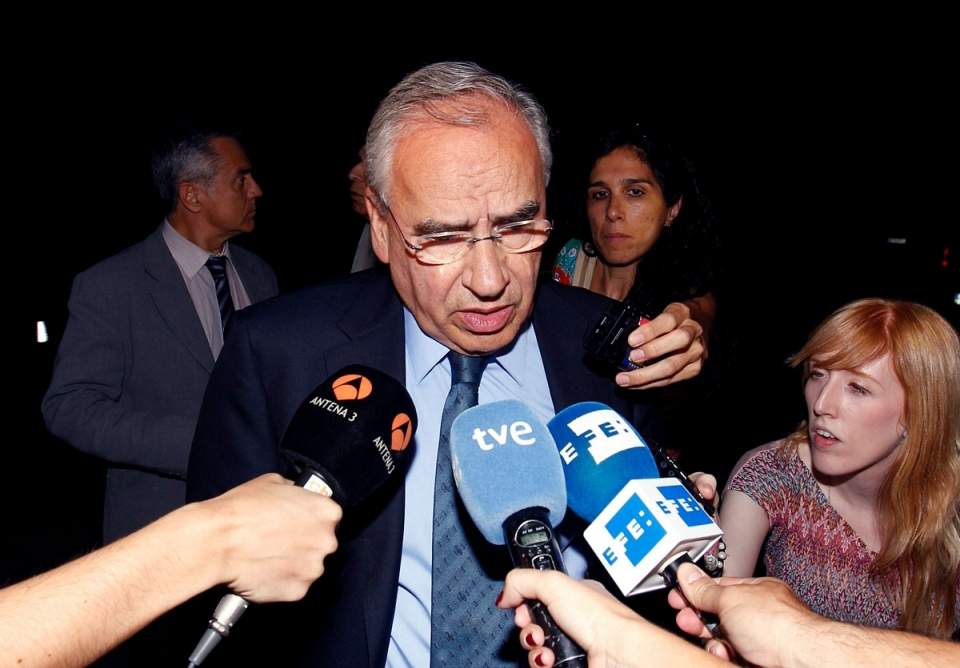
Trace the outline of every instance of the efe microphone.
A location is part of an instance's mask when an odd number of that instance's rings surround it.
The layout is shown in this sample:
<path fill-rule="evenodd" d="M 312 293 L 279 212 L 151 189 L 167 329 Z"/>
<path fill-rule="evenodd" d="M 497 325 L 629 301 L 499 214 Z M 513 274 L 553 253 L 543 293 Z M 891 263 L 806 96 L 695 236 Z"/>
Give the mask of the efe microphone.
<path fill-rule="evenodd" d="M 692 493 L 683 483 L 693 486 L 685 476 L 660 477 L 660 470 L 649 447 L 628 421 L 607 406 L 592 401 L 569 406 L 550 421 L 548 426 L 557 443 L 563 464 L 570 508 L 590 524 L 584 532 L 585 538 L 623 595 L 632 595 L 663 588 L 669 584 L 667 568 L 681 558 L 697 559 L 722 537 L 722 532 L 697 502 L 701 495 Z"/>
<path fill-rule="evenodd" d="M 417 428 L 417 416 L 413 402 L 402 383 L 385 373 L 363 365 L 349 365 L 335 373 L 314 389 L 301 404 L 289 424 L 278 447 L 289 462 L 301 471 L 296 484 L 306 489 L 334 499 L 345 509 L 356 505 L 396 473 Z M 229 631 L 250 604 L 243 598 L 231 593 L 223 597 L 216 609 L 207 630 L 189 658 L 191 666 L 198 666 Z"/>
<path fill-rule="evenodd" d="M 566 493 L 562 469 L 553 439 L 543 422 L 530 408 L 515 400 L 488 403 L 468 409 L 457 417 L 451 427 L 450 442 L 454 479 L 465 507 L 484 538 L 492 544 L 506 544 L 515 567 L 565 571 L 561 552 L 552 528 L 562 520 L 566 510 Z M 545 606 L 537 601 L 527 601 L 532 617 L 545 632 L 545 645 L 554 651 L 556 665 L 571 668 L 587 665 L 585 652 L 554 623 Z"/>

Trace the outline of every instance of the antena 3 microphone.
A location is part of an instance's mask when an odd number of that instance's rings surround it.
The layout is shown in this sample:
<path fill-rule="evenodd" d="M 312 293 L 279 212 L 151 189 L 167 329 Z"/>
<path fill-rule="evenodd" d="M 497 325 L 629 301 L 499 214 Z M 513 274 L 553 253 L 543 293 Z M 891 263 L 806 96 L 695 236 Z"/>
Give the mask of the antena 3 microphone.
<path fill-rule="evenodd" d="M 562 520 L 566 510 L 566 492 L 562 469 L 553 439 L 543 422 L 530 408 L 515 400 L 488 403 L 465 410 L 453 422 L 450 435 L 451 456 L 457 488 L 466 509 L 488 543 L 507 545 L 514 567 L 565 572 L 561 552 L 552 528 Z M 571 668 L 587 665 L 585 652 L 556 626 L 545 607 L 539 601 L 526 601 L 533 619 L 545 632 L 545 644 L 555 653 L 555 665 Z"/>
<path fill-rule="evenodd" d="M 402 383 L 385 373 L 362 365 L 350 365 L 337 372 L 317 387 L 300 406 L 289 424 L 279 445 L 280 452 L 301 471 L 300 485 L 322 493 L 329 487 L 331 497 L 345 509 L 354 506 L 383 484 L 394 473 L 405 456 L 417 428 L 417 416 L 413 402 Z"/>
<path fill-rule="evenodd" d="M 311 392 L 296 411 L 279 445 L 279 451 L 301 472 L 295 484 L 333 499 L 345 509 L 355 506 L 395 474 L 407 453 L 417 427 L 417 414 L 412 400 L 402 383 L 386 373 L 361 365 L 350 365 L 333 374 Z M 250 604 L 236 594 L 226 594 L 217 607 L 205 633 L 189 658 L 191 665 L 198 666 L 233 626 Z"/>
<path fill-rule="evenodd" d="M 623 595 L 634 595 L 670 586 L 669 577 L 680 559 L 697 560 L 722 537 L 722 533 L 679 477 L 660 478 L 660 469 L 650 449 L 636 430 L 621 416 L 603 404 L 586 402 L 564 409 L 548 423 L 557 444 L 563 463 L 570 507 L 590 524 L 584 532 L 584 537 Z"/>

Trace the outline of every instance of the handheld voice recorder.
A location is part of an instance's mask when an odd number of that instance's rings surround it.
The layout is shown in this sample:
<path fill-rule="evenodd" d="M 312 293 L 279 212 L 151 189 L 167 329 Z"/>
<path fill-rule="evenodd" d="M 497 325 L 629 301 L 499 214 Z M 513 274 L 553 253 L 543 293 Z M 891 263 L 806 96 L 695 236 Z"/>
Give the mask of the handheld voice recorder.
<path fill-rule="evenodd" d="M 507 518 L 503 525 L 506 542 L 514 567 L 565 572 L 560 549 L 549 521 L 549 513 L 540 507 L 520 511 Z M 528 600 L 527 604 L 534 621 L 543 629 L 545 636 L 544 645 L 552 649 L 556 658 L 555 665 L 570 668 L 587 667 L 585 652 L 557 626 L 543 604 L 536 600 Z"/>

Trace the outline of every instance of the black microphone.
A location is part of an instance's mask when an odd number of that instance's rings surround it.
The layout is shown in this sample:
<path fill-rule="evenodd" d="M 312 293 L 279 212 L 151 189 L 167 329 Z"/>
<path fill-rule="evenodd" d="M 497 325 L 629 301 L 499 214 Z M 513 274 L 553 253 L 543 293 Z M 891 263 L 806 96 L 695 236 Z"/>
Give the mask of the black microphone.
<path fill-rule="evenodd" d="M 561 552 L 552 528 L 562 520 L 566 510 L 566 491 L 562 468 L 554 440 L 543 421 L 529 408 L 515 399 L 488 403 L 468 409 L 456 418 L 451 428 L 450 443 L 455 482 L 465 508 L 486 540 L 494 544 L 506 544 L 515 567 L 565 572 Z M 565 668 L 587 667 L 586 653 L 556 625 L 546 608 L 538 601 L 526 601 L 533 619 L 545 631 L 544 645 L 554 651 L 556 665 Z"/>
<path fill-rule="evenodd" d="M 355 506 L 394 475 L 406 454 L 417 427 L 417 416 L 413 402 L 403 384 L 388 374 L 363 365 L 349 365 L 335 373 L 313 390 L 301 404 L 289 424 L 279 445 L 279 451 L 301 472 L 295 483 L 306 489 L 334 499 L 345 509 Z M 216 609 L 205 633 L 189 658 L 190 666 L 198 666 L 227 634 L 250 604 L 242 597 L 231 593 L 223 597 Z"/>

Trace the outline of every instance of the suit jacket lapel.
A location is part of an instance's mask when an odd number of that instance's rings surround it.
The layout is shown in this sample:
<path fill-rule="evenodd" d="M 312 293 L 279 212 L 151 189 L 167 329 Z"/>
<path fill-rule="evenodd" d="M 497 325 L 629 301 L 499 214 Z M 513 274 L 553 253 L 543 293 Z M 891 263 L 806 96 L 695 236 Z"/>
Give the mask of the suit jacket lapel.
<path fill-rule="evenodd" d="M 166 323 L 194 357 L 208 372 L 212 372 L 214 361 L 210 346 L 182 276 L 159 229 L 145 239 L 144 252 L 144 264 L 146 273 L 153 279 L 154 285 L 149 289 L 155 305 Z"/>
<path fill-rule="evenodd" d="M 533 314 L 533 321 L 543 363 L 555 411 L 559 412 L 564 408 L 583 400 L 584 393 L 582 368 L 584 353 L 581 338 L 569 336 L 569 327 L 558 327 L 558 320 L 575 316 L 579 318 L 580 314 L 571 312 L 573 307 L 563 302 L 552 281 L 545 282 L 538 289 Z M 576 369 L 579 375 L 574 378 L 570 373 L 566 373 L 566 369 Z"/>

